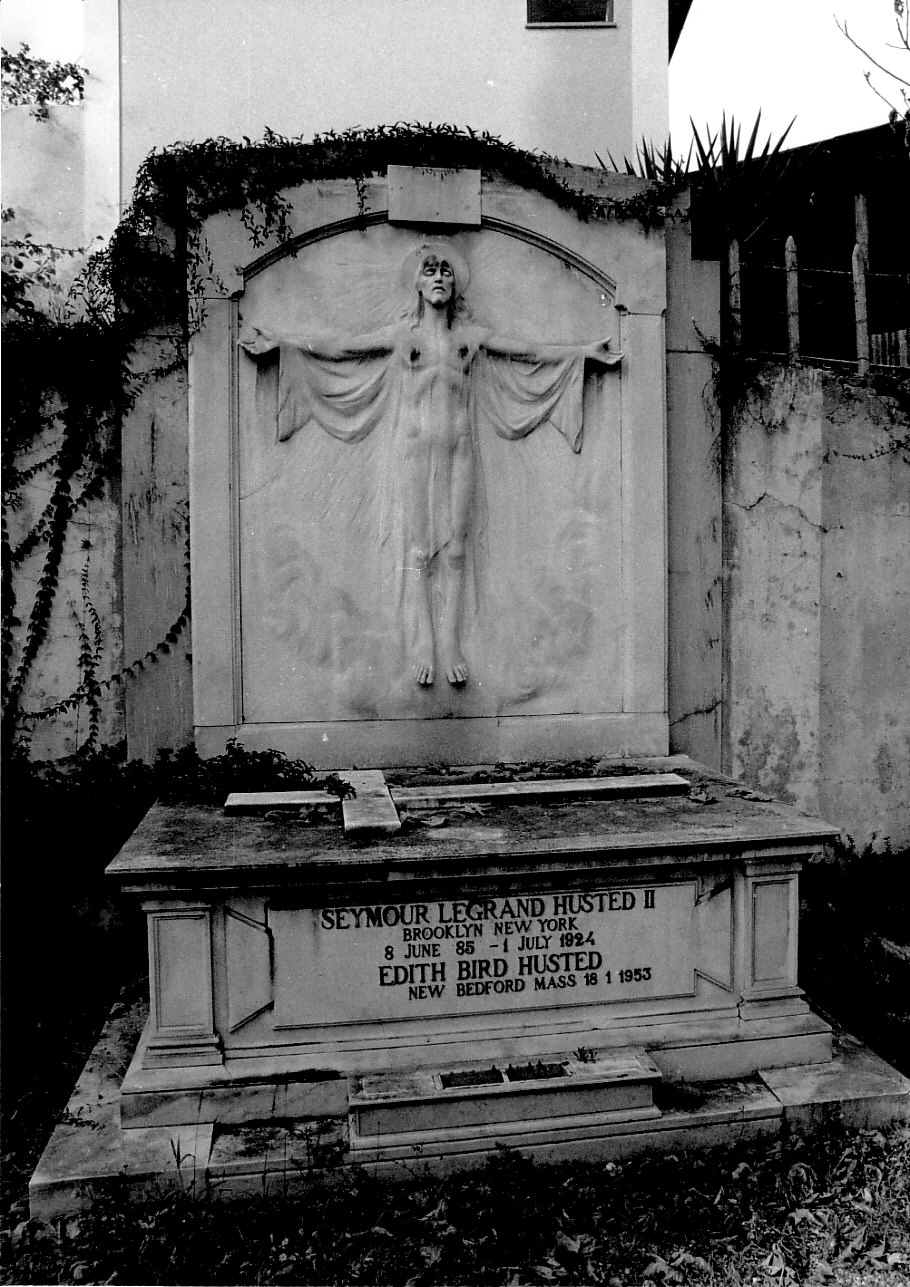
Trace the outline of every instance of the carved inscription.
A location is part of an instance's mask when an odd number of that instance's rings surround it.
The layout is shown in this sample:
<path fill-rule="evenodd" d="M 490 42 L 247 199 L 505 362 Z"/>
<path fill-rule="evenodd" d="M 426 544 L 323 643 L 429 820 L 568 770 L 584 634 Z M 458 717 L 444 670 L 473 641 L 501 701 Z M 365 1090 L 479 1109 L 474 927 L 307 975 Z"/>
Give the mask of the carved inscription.
<path fill-rule="evenodd" d="M 590 891 L 397 903 L 359 903 L 290 913 L 277 938 L 280 991 L 285 995 L 277 1016 L 280 1027 L 294 1022 L 291 1015 L 309 1013 L 309 1022 L 343 1022 L 366 1018 L 404 1018 L 571 1004 L 597 1004 L 692 994 L 695 989 L 692 922 L 695 897 L 693 882 L 668 885 L 632 886 Z M 289 921 L 296 915 L 296 934 Z"/>

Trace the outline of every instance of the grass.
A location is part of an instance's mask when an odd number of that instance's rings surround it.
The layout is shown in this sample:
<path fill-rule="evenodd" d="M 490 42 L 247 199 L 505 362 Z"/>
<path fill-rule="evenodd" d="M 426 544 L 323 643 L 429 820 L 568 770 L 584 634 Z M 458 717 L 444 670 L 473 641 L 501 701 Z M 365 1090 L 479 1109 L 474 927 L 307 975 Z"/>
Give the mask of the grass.
<path fill-rule="evenodd" d="M 477 1172 L 436 1180 L 419 1173 L 397 1185 L 354 1170 L 329 1185 L 317 1181 L 300 1197 L 245 1204 L 242 1221 L 228 1204 L 177 1194 L 137 1209 L 104 1205 L 52 1227 L 21 1219 L 2 1229 L 4 1283 L 231 1284 L 542 1284 L 759 1284 L 763 1287 L 831 1283 L 910 1283 L 910 1126 L 885 1131 L 832 1132 L 819 1137 L 689 1155 L 643 1157 L 620 1163 L 541 1165 L 506 1150 Z"/>

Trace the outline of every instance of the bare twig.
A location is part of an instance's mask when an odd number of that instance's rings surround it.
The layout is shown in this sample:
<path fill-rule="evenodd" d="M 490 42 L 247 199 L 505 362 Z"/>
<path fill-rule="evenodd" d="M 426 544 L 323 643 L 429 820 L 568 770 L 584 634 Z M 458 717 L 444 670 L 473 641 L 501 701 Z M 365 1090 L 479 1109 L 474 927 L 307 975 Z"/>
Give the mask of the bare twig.
<path fill-rule="evenodd" d="M 871 77 L 871 73 L 867 70 L 864 74 L 864 78 L 868 86 L 882 101 L 890 110 L 896 110 L 891 102 L 872 82 Z"/>
<path fill-rule="evenodd" d="M 841 23 L 835 14 L 834 19 L 838 28 L 849 42 L 860 52 L 877 68 L 901 84 L 910 88 L 910 81 L 892 71 L 879 62 L 861 45 L 849 34 L 846 22 Z"/>

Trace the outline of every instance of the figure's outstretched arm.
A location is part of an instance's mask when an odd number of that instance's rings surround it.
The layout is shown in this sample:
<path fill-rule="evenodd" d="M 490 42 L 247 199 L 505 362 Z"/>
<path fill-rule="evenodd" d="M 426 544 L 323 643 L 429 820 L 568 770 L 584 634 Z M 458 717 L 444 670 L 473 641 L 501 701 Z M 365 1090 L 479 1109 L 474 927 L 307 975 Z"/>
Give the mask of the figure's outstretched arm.
<path fill-rule="evenodd" d="M 299 349 L 316 357 L 331 361 L 340 361 L 351 358 L 392 353 L 395 342 L 395 327 L 387 327 L 372 333 L 350 337 L 305 336 L 277 333 L 264 328 L 253 326 L 251 335 L 240 339 L 239 344 L 250 357 L 259 357 L 285 344 Z"/>
<path fill-rule="evenodd" d="M 581 356 L 587 360 L 608 368 L 616 367 L 622 362 L 623 354 L 611 352 L 609 338 L 587 344 L 569 344 L 537 343 L 513 337 L 486 332 L 482 340 L 482 347 L 494 355 L 530 362 L 545 363 L 557 362 L 572 356 Z"/>

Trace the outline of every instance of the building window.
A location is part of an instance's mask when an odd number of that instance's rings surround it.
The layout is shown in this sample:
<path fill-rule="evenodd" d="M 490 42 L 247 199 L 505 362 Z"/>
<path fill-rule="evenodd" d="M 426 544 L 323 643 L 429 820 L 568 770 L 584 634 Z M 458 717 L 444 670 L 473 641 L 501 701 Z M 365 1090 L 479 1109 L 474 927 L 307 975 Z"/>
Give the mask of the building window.
<path fill-rule="evenodd" d="M 527 0 L 527 26 L 601 26 L 612 25 L 614 21 L 614 0 Z"/>

